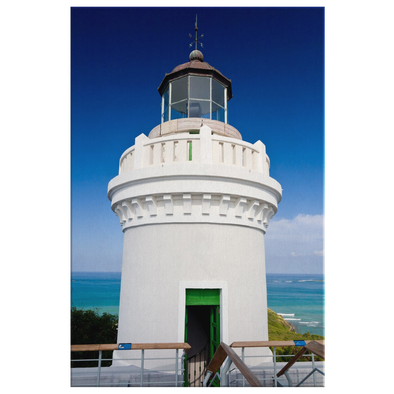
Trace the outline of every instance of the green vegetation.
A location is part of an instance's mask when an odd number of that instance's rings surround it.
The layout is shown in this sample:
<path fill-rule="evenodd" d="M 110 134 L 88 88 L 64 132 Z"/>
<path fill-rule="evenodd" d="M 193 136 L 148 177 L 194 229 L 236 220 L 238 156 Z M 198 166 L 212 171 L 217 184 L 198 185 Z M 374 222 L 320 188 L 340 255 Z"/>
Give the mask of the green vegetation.
<path fill-rule="evenodd" d="M 71 344 L 117 344 L 117 334 L 118 316 L 105 313 L 100 315 L 97 310 L 85 310 L 72 307 L 71 310 Z M 99 351 L 95 352 L 72 352 L 71 359 L 98 359 Z M 71 367 L 80 367 L 97 366 L 97 361 L 91 362 L 73 362 Z M 102 359 L 112 358 L 112 351 L 102 351 Z M 107 361 L 102 363 L 103 367 L 112 363 Z"/>
<path fill-rule="evenodd" d="M 268 309 L 268 321 L 269 341 L 280 341 L 303 340 L 321 340 L 325 338 L 319 335 L 307 333 L 303 334 L 296 333 L 295 329 L 279 315 L 272 311 L 273 310 Z M 300 349 L 294 346 L 289 347 L 280 347 L 276 348 L 276 355 L 293 355 L 297 353 Z M 278 358 L 278 361 L 289 361 L 289 358 L 283 358 L 283 360 Z M 315 360 L 320 360 L 316 355 Z"/>

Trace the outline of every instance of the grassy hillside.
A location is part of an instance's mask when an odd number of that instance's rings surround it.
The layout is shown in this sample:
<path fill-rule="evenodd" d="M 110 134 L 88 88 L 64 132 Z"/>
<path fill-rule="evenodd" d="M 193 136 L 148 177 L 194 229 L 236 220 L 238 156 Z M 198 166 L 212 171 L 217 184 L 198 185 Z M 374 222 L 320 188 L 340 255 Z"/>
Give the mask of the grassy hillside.
<path fill-rule="evenodd" d="M 276 340 L 309 340 L 324 339 L 324 337 L 319 335 L 307 333 L 303 334 L 296 333 L 293 327 L 289 323 L 284 320 L 282 316 L 278 315 L 270 309 L 268 309 L 268 322 L 269 340 L 273 341 Z"/>
<path fill-rule="evenodd" d="M 325 338 L 319 335 L 307 333 L 303 334 L 296 333 L 294 329 L 289 323 L 284 320 L 282 316 L 278 315 L 272 310 L 268 309 L 268 323 L 269 341 L 279 341 L 302 340 L 321 340 Z M 277 348 L 276 351 L 277 355 L 286 354 L 295 354 L 298 352 L 299 348 L 293 346 L 291 347 L 285 347 Z M 317 360 L 320 358 L 316 357 L 314 358 Z M 284 359 L 283 361 L 288 361 L 288 359 Z"/>

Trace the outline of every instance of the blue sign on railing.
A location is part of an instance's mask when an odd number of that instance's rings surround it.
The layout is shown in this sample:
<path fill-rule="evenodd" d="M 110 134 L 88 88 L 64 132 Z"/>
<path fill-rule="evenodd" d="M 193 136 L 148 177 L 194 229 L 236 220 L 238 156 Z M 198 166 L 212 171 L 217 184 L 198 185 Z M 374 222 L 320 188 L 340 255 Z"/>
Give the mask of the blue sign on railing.
<path fill-rule="evenodd" d="M 131 343 L 119 343 L 118 346 L 118 350 L 131 350 Z"/>
<path fill-rule="evenodd" d="M 304 340 L 294 340 L 295 346 L 305 346 L 306 344 Z"/>

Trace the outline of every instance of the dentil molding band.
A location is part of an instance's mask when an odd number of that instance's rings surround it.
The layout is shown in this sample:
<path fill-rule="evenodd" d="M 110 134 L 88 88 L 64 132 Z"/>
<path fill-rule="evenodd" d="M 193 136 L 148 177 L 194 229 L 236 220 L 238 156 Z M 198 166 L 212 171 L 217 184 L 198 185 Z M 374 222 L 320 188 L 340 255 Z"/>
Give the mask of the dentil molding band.
<path fill-rule="evenodd" d="M 271 218 L 275 215 L 276 208 L 270 204 L 264 201 L 232 195 L 183 193 L 181 194 L 169 194 L 141 196 L 137 198 L 132 198 L 119 202 L 112 208 L 120 220 L 123 232 L 127 228 L 145 225 L 171 223 L 204 223 L 237 225 L 257 228 L 265 233 Z"/>

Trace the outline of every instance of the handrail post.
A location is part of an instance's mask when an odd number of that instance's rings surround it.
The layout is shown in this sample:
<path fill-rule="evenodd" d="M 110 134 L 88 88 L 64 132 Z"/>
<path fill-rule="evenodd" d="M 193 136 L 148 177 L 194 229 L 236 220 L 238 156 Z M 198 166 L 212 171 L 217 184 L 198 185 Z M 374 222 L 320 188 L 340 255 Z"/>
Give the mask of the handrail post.
<path fill-rule="evenodd" d="M 292 381 L 290 375 L 289 376 L 288 371 L 285 371 L 284 373 L 288 381 L 289 387 L 292 387 Z"/>
<path fill-rule="evenodd" d="M 224 387 L 229 387 L 229 380 L 227 374 L 228 371 L 232 363 L 232 361 L 230 357 L 227 357 L 227 359 L 221 373 L 222 377 L 222 381 L 221 379 L 222 385 Z"/>
<path fill-rule="evenodd" d="M 102 350 L 99 350 L 98 368 L 97 383 L 97 387 L 101 386 L 100 385 L 100 381 L 101 367 L 102 354 Z"/>
<path fill-rule="evenodd" d="M 203 383 L 203 387 L 207 387 L 207 384 L 211 375 L 213 374 L 213 372 L 208 370 L 204 379 Z"/>
<path fill-rule="evenodd" d="M 274 369 L 274 387 L 277 387 L 277 374 L 276 370 L 277 372 L 276 363 L 276 347 L 273 347 L 274 352 L 273 353 Z"/>
<path fill-rule="evenodd" d="M 144 366 L 144 349 L 141 349 L 141 381 L 140 385 L 142 388 L 143 384 L 143 380 Z"/>
<path fill-rule="evenodd" d="M 244 355 L 245 349 L 246 348 L 242 347 L 242 361 L 245 362 L 244 359 Z M 242 375 L 243 377 L 243 387 L 245 387 L 245 379 L 244 375 Z"/>
<path fill-rule="evenodd" d="M 181 364 L 182 378 L 182 382 L 183 388 L 185 385 L 185 364 L 186 354 L 185 350 L 183 350 L 181 358 Z"/>
<path fill-rule="evenodd" d="M 178 387 L 178 349 L 176 349 L 176 353 L 175 370 L 175 387 Z"/>
<path fill-rule="evenodd" d="M 313 372 L 315 369 L 315 365 L 314 354 L 315 353 L 311 352 L 312 358 L 312 366 Z M 316 387 L 316 377 L 314 372 L 313 374 L 314 387 Z"/>

